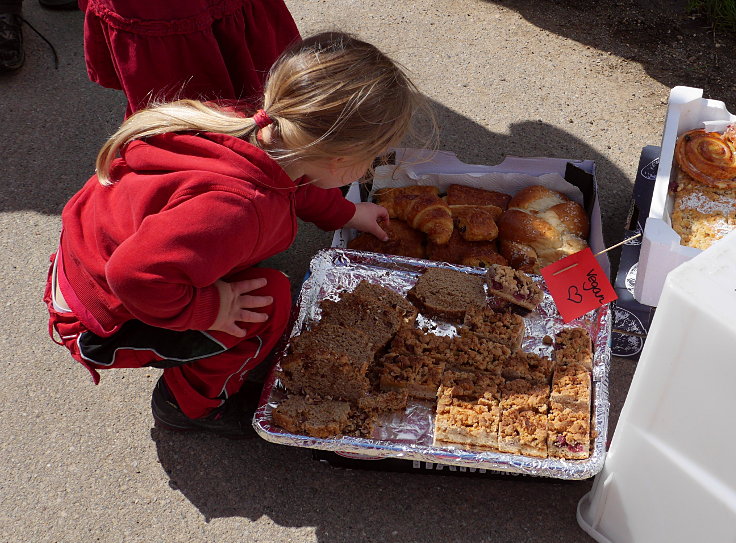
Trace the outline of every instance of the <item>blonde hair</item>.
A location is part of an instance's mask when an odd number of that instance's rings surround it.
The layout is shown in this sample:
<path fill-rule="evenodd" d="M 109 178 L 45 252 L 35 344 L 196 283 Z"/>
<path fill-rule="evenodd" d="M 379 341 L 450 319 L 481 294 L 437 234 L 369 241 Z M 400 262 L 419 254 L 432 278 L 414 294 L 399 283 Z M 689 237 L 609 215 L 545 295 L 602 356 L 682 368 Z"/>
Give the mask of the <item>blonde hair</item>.
<path fill-rule="evenodd" d="M 431 121 L 430 139 L 436 137 L 436 124 L 429 104 L 397 64 L 374 46 L 342 32 L 324 32 L 299 41 L 283 53 L 272 68 L 265 84 L 262 108 L 272 120 L 271 144 L 265 151 L 283 167 L 292 161 L 315 160 L 340 156 L 354 158 L 356 162 L 373 159 L 389 147 L 395 146 L 413 129 L 412 120 L 415 113 L 423 111 Z M 122 147 L 130 141 L 170 132 L 203 131 L 221 133 L 243 138 L 255 145 L 259 145 L 256 136 L 258 129 L 253 119 L 220 109 L 216 105 L 190 100 L 180 100 L 167 104 L 154 105 L 129 117 L 116 133 L 112 135 L 99 152 L 96 165 L 99 182 L 106 185 L 113 183 L 110 170 L 112 162 Z"/>

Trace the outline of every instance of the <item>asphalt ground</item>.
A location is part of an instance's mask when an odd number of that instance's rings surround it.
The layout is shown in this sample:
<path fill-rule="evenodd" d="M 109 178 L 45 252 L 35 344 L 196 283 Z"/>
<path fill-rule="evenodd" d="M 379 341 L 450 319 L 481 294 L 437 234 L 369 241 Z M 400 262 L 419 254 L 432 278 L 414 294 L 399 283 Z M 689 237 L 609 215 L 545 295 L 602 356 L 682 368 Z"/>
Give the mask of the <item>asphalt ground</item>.
<path fill-rule="evenodd" d="M 97 149 L 122 120 L 125 104 L 121 92 L 100 88 L 88 80 L 83 60 L 81 12 L 46 12 L 36 2 L 25 0 L 24 15 L 55 46 L 61 62 L 55 70 L 49 46 L 25 27 L 27 63 L 16 73 L 0 77 L 0 169 L 0 271 L 2 275 L 0 329 L 0 540 L 9 542 L 228 541 L 279 542 L 574 542 L 591 540 L 576 524 L 576 506 L 593 482 L 548 479 L 460 477 L 338 469 L 313 460 L 309 449 L 270 444 L 258 438 L 239 443 L 204 435 L 175 435 L 153 427 L 149 404 L 158 370 L 120 370 L 104 373 L 100 386 L 93 385 L 86 371 L 49 339 L 42 295 L 50 254 L 57 244 L 62 206 L 91 174 Z M 536 25 L 510 2 L 472 0 L 288 0 L 288 4 L 303 34 L 330 29 L 346 30 L 372 42 L 402 63 L 436 109 L 441 132 L 441 148 L 455 152 L 466 163 L 497 164 L 507 155 L 575 158 L 596 160 L 606 243 L 613 244 L 621 239 L 641 147 L 660 144 L 669 86 L 653 77 L 645 66 Z M 331 235 L 305 224 L 293 248 L 271 262 L 299 281 L 313 252 L 330 244 Z M 636 363 L 614 357 L 611 372 L 611 435 Z"/>

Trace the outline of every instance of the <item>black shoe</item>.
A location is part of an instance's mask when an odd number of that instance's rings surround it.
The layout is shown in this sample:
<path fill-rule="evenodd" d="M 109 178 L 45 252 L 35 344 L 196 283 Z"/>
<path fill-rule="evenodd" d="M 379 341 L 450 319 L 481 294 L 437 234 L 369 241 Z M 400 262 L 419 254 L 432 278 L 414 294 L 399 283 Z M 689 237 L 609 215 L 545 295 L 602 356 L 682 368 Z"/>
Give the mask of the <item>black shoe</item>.
<path fill-rule="evenodd" d="M 63 10 L 74 10 L 79 8 L 77 0 L 39 0 L 39 4 L 43 7 L 48 9 Z"/>
<path fill-rule="evenodd" d="M 11 71 L 16 70 L 22 66 L 24 62 L 24 55 L 22 33 L 21 29 L 22 19 L 20 15 L 13 13 L 0 13 L 0 71 Z"/>
<path fill-rule="evenodd" d="M 252 398 L 246 398 L 239 393 L 226 400 L 224 404 L 205 417 L 196 419 L 189 418 L 180 409 L 175 399 L 161 377 L 157 383 L 152 395 L 151 408 L 156 425 L 162 428 L 174 431 L 189 431 L 210 432 L 231 439 L 245 439 L 257 436 L 252 424 L 253 414 L 257 405 L 253 406 Z"/>

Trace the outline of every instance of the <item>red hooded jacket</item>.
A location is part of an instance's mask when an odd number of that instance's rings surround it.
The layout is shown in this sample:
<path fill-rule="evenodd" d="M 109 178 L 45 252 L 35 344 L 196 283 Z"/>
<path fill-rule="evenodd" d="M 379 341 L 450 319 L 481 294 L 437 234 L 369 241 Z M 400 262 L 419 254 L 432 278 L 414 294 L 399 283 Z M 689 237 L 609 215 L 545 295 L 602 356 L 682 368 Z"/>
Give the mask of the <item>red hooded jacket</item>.
<path fill-rule="evenodd" d="M 219 296 L 215 283 L 287 249 L 295 241 L 298 217 L 325 230 L 339 229 L 354 215 L 355 205 L 344 198 L 339 189 L 323 190 L 301 179 L 295 183 L 264 151 L 240 139 L 222 134 L 194 134 L 171 133 L 129 143 L 112 166 L 111 177 L 117 180 L 112 186 L 101 186 L 95 174 L 67 204 L 62 212 L 62 234 L 63 274 L 76 299 L 99 325 L 89 328 L 107 336 L 129 319 L 137 319 L 151 325 L 174 330 L 206 330 L 213 324 L 219 308 Z M 79 315 L 66 295 L 72 309 Z"/>

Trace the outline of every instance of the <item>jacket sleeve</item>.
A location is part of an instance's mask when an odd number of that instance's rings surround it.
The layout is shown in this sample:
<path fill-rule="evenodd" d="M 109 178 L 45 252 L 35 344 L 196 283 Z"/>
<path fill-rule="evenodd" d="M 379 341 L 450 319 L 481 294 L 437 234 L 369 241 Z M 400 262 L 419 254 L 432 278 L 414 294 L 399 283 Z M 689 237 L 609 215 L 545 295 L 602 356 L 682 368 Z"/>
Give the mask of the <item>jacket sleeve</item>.
<path fill-rule="evenodd" d="M 304 221 L 311 222 L 321 229 L 326 231 L 335 230 L 343 227 L 355 214 L 355 204 L 346 199 L 339 188 L 323 189 L 310 184 L 306 178 L 300 178 L 298 182 L 298 187 L 295 198 L 297 216 Z"/>
<path fill-rule="evenodd" d="M 213 324 L 219 310 L 219 294 L 214 283 L 238 266 L 250 261 L 260 234 L 258 211 L 249 200 L 229 193 L 213 191 L 190 199 L 145 218 L 136 232 L 115 250 L 108 262 L 105 271 L 110 288 L 136 318 L 150 325 L 175 330 L 207 330 Z"/>

